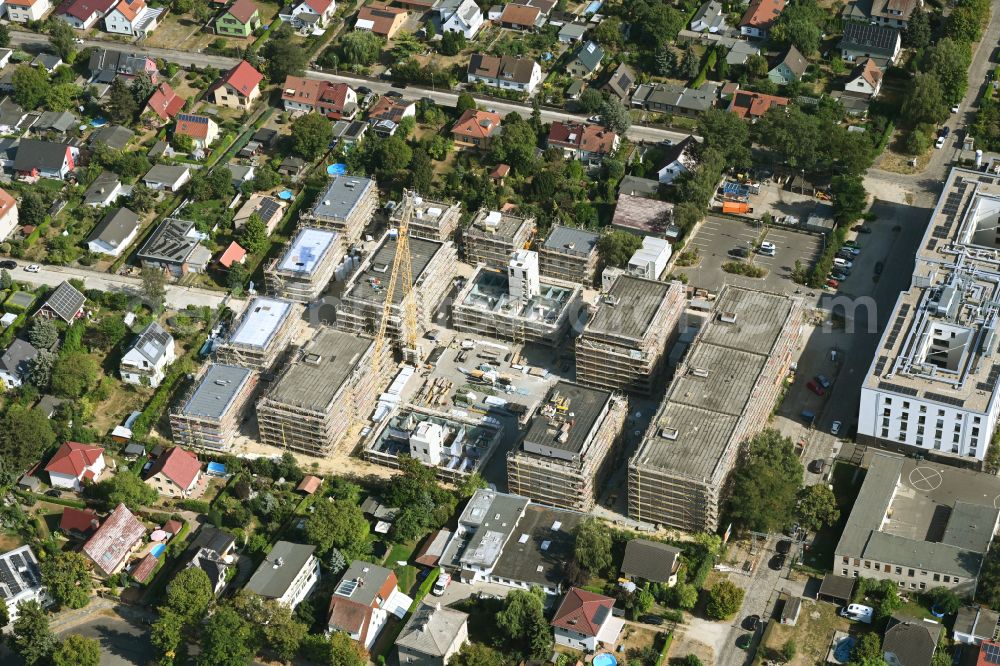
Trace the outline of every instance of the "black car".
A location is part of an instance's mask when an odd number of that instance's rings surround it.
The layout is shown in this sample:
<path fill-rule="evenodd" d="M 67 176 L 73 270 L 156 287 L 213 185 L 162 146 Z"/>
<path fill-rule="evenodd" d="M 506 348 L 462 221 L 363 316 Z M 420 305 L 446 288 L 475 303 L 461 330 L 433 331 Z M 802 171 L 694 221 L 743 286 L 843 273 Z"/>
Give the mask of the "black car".
<path fill-rule="evenodd" d="M 395 82 L 391 84 L 392 87 L 401 89 L 405 89 L 409 86 L 405 83 L 397 82 Z"/>
<path fill-rule="evenodd" d="M 46 496 L 58 498 L 62 496 L 62 492 L 60 490 L 56 489 L 49 489 L 45 494 Z"/>
<path fill-rule="evenodd" d="M 4 260 L 0 262 L 0 268 L 5 269 L 16 269 L 17 265 L 16 261 L 10 260 Z"/>
<path fill-rule="evenodd" d="M 826 461 L 822 459 L 814 459 L 809 465 L 809 471 L 815 474 L 820 474 L 824 472 L 826 465 Z"/>
<path fill-rule="evenodd" d="M 426 96 L 421 98 L 421 102 L 428 106 L 434 106 L 436 103 L 434 99 Z"/>
<path fill-rule="evenodd" d="M 843 281 L 848 278 L 848 274 L 841 270 L 836 270 L 830 273 L 830 277 L 834 279 L 839 281 Z"/>
<path fill-rule="evenodd" d="M 776 550 L 779 554 L 786 555 L 789 553 L 792 545 L 791 541 L 787 539 L 779 540 L 776 546 Z"/>
<path fill-rule="evenodd" d="M 372 93 L 371 89 L 365 86 L 359 86 L 356 90 L 356 92 L 362 95 L 367 95 Z"/>
<path fill-rule="evenodd" d="M 883 262 L 877 262 L 874 267 L 874 271 L 875 275 L 880 275 L 883 270 L 884 266 Z"/>
<path fill-rule="evenodd" d="M 781 571 L 784 566 L 786 558 L 785 554 L 778 553 L 771 558 L 768 565 L 772 570 L 777 571 Z"/>
<path fill-rule="evenodd" d="M 640 622 L 656 626 L 660 626 L 664 623 L 664 619 L 662 617 L 654 615 L 644 615 L 639 618 Z"/>
<path fill-rule="evenodd" d="M 754 614 L 748 616 L 743 620 L 742 624 L 742 628 L 749 631 L 754 631 L 759 627 L 761 620 L 759 615 Z"/>
<path fill-rule="evenodd" d="M 402 94 L 397 91 L 390 90 L 385 93 L 385 97 L 397 98 L 397 99 L 402 97 Z"/>
<path fill-rule="evenodd" d="M 734 257 L 741 258 L 747 258 L 747 249 L 742 247 L 738 247 L 729 251 L 729 255 Z"/>

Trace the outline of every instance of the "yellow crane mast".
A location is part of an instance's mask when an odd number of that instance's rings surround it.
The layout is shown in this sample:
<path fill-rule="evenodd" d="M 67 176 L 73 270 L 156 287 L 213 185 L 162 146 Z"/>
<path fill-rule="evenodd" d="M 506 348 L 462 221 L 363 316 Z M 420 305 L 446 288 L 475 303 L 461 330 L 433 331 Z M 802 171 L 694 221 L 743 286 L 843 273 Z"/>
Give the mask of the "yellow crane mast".
<path fill-rule="evenodd" d="M 417 343 L 417 323 L 416 304 L 413 297 L 412 263 L 409 245 L 409 224 L 414 208 L 413 195 L 412 191 L 405 191 L 402 203 L 403 210 L 397 228 L 396 247 L 381 317 L 375 339 L 375 346 L 372 361 L 374 370 L 378 371 L 382 352 L 386 341 L 387 328 L 393 305 L 393 297 L 396 292 L 397 282 L 401 280 L 401 304 L 403 311 L 401 337 L 403 344 L 404 358 L 409 354 L 418 356 Z"/>

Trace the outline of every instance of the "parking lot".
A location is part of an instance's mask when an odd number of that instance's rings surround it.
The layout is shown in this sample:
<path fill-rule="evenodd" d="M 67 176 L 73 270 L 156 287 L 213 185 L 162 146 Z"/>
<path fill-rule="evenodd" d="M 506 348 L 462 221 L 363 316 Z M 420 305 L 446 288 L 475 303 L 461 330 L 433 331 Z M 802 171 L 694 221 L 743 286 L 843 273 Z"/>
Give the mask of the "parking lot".
<path fill-rule="evenodd" d="M 755 248 L 761 233 L 761 222 L 751 220 L 744 222 L 728 218 L 709 216 L 685 246 L 684 251 L 698 250 L 699 260 L 695 266 L 675 267 L 675 272 L 683 272 L 688 276 L 690 285 L 716 292 L 725 284 L 730 284 L 782 293 L 793 293 L 802 288 L 789 278 L 797 259 L 807 270 L 822 252 L 824 240 L 821 236 L 783 227 L 770 227 L 765 238 L 776 245 L 776 255 L 771 257 L 755 254 L 753 261 L 769 270 L 764 278 L 753 278 L 727 273 L 721 269 L 723 264 L 734 259 L 736 251 L 745 252 L 750 248 Z"/>

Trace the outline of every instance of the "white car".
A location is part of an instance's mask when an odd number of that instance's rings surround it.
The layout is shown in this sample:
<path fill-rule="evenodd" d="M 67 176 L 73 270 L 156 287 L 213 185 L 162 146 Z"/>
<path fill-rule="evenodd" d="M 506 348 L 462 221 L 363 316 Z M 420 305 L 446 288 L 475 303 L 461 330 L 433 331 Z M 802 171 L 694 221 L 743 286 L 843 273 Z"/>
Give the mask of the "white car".
<path fill-rule="evenodd" d="M 843 268 L 849 269 L 853 267 L 853 262 L 836 256 L 833 260 L 834 265 Z"/>
<path fill-rule="evenodd" d="M 839 435 L 842 425 L 842 421 L 832 421 L 830 432 L 835 436 Z"/>
<path fill-rule="evenodd" d="M 601 122 L 602 118 L 600 115 L 593 115 L 589 117 L 588 116 L 587 121 L 593 123 L 597 123 Z"/>
<path fill-rule="evenodd" d="M 935 148 L 938 149 L 942 148 L 945 145 L 947 137 L 943 136 L 941 136 L 936 140 L 935 144 Z"/>
<path fill-rule="evenodd" d="M 776 245 L 769 241 L 763 241 L 760 245 L 759 253 L 766 256 L 775 256 L 776 252 Z"/>
<path fill-rule="evenodd" d="M 447 573 L 441 572 L 432 589 L 432 594 L 435 596 L 442 596 L 451 581 L 451 575 Z"/>
<path fill-rule="evenodd" d="M 26 266 L 24 270 L 27 272 L 32 273 L 36 273 L 40 272 L 40 266 L 36 264 L 31 264 Z"/>
<path fill-rule="evenodd" d="M 960 108 L 959 105 L 954 105 L 956 106 L 951 107 L 951 113 L 958 113 Z"/>

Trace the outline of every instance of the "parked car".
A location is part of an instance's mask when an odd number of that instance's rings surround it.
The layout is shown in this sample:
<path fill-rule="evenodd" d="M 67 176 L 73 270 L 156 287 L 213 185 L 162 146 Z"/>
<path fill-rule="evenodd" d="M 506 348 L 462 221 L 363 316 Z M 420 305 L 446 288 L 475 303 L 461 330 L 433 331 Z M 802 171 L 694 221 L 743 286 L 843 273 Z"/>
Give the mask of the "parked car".
<path fill-rule="evenodd" d="M 831 278 L 826 281 L 826 286 L 827 286 L 833 289 L 838 289 L 840 285 L 840 282 L 835 279 Z"/>
<path fill-rule="evenodd" d="M 16 261 L 10 260 L 4 260 L 0 262 L 0 268 L 5 269 L 16 269 L 17 265 Z"/>
<path fill-rule="evenodd" d="M 24 268 L 25 271 L 31 273 L 36 273 L 40 272 L 40 266 L 36 264 L 30 264 Z"/>
<path fill-rule="evenodd" d="M 947 138 L 950 134 L 950 128 L 946 126 L 940 130 L 940 132 L 939 136 L 942 137 Z"/>
<path fill-rule="evenodd" d="M 845 252 L 853 257 L 855 257 L 861 254 L 860 248 L 853 246 L 846 246 L 841 249 L 841 252 Z"/>
<path fill-rule="evenodd" d="M 764 241 L 760 244 L 759 253 L 766 256 L 775 256 L 776 252 L 776 245 L 769 241 Z"/>
<path fill-rule="evenodd" d="M 946 140 L 946 136 L 941 136 L 936 140 L 935 144 L 935 148 L 938 149 L 942 148 L 945 144 Z"/>
<path fill-rule="evenodd" d="M 786 558 L 785 554 L 777 553 L 770 560 L 768 565 L 771 570 L 777 571 L 781 571 L 784 566 Z"/>
<path fill-rule="evenodd" d="M 826 465 L 826 461 L 822 459 L 815 459 L 810 463 L 808 467 L 809 471 L 815 474 L 821 474 L 825 471 Z"/>
<path fill-rule="evenodd" d="M 356 88 L 356 93 L 363 94 L 361 95 L 366 95 L 372 93 L 372 90 L 366 86 L 360 86 Z"/>
<path fill-rule="evenodd" d="M 839 257 L 835 257 L 833 260 L 834 265 L 841 267 L 849 268 L 853 268 L 853 262 L 847 259 Z"/>
<path fill-rule="evenodd" d="M 859 247 L 857 240 L 852 239 L 844 242 L 844 247 L 855 248 Z"/>
<path fill-rule="evenodd" d="M 593 115 L 589 117 L 588 116 L 587 121 L 593 123 L 597 123 L 601 122 L 602 118 L 601 115 Z"/>
<path fill-rule="evenodd" d="M 747 258 L 747 252 L 746 248 L 740 247 L 729 250 L 729 255 L 734 257 L 741 258 Z"/>
<path fill-rule="evenodd" d="M 825 377 L 825 375 L 820 374 L 815 377 L 815 382 L 825 389 L 829 389 L 832 384 L 831 380 Z"/>
<path fill-rule="evenodd" d="M 753 638 L 753 634 L 744 634 L 737 638 L 736 643 L 736 647 L 742 650 L 748 650 L 752 643 Z"/>
<path fill-rule="evenodd" d="M 830 277 L 831 278 L 842 282 L 847 279 L 848 275 L 845 271 L 835 270 L 831 272 Z"/>
<path fill-rule="evenodd" d="M 831 425 L 830 431 L 833 436 L 838 436 L 841 430 L 842 422 L 838 420 L 839 421 L 834 421 Z"/>
<path fill-rule="evenodd" d="M 760 615 L 753 614 L 746 617 L 743 622 L 742 626 L 745 630 L 752 631 L 756 631 L 760 625 L 761 621 Z"/>
<path fill-rule="evenodd" d="M 55 489 L 51 489 L 46 491 L 45 495 L 51 497 L 58 498 L 62 496 L 62 491 Z"/>
<path fill-rule="evenodd" d="M 662 625 L 664 623 L 664 619 L 662 617 L 655 615 L 648 614 L 639 617 L 639 621 L 643 623 L 658 626 Z"/>
<path fill-rule="evenodd" d="M 785 539 L 781 539 L 776 545 L 776 552 L 787 555 L 790 551 L 792 544 L 791 540 Z"/>
<path fill-rule="evenodd" d="M 876 263 L 874 267 L 874 271 L 875 275 L 880 275 L 884 268 L 884 266 L 883 262 L 876 262 Z"/>
<path fill-rule="evenodd" d="M 451 581 L 451 574 L 442 572 L 436 581 L 432 589 L 432 595 L 439 596 L 443 595 Z"/>
<path fill-rule="evenodd" d="M 825 394 L 825 390 L 820 386 L 813 381 L 811 379 L 806 385 L 808 389 L 814 393 L 819 396 L 823 396 Z"/>
<path fill-rule="evenodd" d="M 960 109 L 959 105 L 953 105 L 955 106 L 951 107 L 951 113 L 958 113 Z"/>

